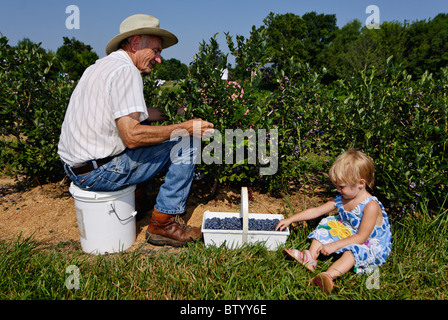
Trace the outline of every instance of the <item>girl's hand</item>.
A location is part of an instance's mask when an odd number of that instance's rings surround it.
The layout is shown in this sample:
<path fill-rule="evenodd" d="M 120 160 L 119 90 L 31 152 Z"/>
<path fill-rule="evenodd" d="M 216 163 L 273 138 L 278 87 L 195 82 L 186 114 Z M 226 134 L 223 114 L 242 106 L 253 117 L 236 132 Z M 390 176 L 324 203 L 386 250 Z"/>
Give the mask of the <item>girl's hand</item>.
<path fill-rule="evenodd" d="M 337 244 L 335 245 L 336 242 L 332 242 L 334 243 L 325 244 L 318 248 L 317 252 L 320 254 L 326 255 L 327 256 L 335 252 L 338 248 Z"/>
<path fill-rule="evenodd" d="M 286 228 L 292 223 L 287 219 L 284 219 L 280 220 L 275 230 L 278 231 L 282 231 Z"/>

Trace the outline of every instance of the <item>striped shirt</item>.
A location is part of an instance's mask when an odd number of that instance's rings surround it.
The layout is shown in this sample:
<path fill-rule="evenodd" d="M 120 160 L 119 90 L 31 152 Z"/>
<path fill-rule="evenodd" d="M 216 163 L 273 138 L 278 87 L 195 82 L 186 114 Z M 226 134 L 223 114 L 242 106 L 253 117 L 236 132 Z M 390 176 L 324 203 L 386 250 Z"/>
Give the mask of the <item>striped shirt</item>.
<path fill-rule="evenodd" d="M 148 113 L 143 93 L 143 83 L 141 75 L 126 52 L 121 49 L 101 59 L 97 60 L 95 64 L 86 69 L 71 96 L 62 127 L 58 150 L 59 157 L 68 165 L 75 166 L 90 160 L 94 160 L 116 155 L 124 151 L 126 147 L 120 137 L 115 120 L 119 118 L 136 112 L 140 112 L 140 122 L 148 119 Z"/>

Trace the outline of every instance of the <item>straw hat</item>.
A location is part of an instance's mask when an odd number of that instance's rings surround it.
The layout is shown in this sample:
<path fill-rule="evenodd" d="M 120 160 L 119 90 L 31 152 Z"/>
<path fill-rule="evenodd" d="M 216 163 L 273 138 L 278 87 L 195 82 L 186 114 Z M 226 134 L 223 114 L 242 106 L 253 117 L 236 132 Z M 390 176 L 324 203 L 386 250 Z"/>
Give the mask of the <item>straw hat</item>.
<path fill-rule="evenodd" d="M 108 44 L 106 48 L 106 54 L 108 55 L 112 52 L 118 50 L 121 42 L 125 39 L 131 36 L 138 35 L 152 35 L 160 37 L 162 40 L 162 48 L 164 49 L 176 44 L 178 40 L 176 36 L 170 32 L 159 27 L 160 26 L 159 19 L 149 15 L 143 14 L 137 14 L 127 18 L 121 23 L 120 28 L 120 33 L 111 40 Z"/>

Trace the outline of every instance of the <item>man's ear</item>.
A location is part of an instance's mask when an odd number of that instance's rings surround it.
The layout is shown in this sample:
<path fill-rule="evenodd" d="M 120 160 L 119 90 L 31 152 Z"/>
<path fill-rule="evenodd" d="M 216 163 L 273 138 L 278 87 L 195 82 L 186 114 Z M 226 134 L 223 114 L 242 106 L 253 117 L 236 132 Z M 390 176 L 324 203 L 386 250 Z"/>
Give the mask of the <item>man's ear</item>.
<path fill-rule="evenodd" d="M 134 37 L 133 35 L 130 41 L 130 48 L 133 54 L 141 48 L 142 37 L 139 35 L 135 35 Z"/>

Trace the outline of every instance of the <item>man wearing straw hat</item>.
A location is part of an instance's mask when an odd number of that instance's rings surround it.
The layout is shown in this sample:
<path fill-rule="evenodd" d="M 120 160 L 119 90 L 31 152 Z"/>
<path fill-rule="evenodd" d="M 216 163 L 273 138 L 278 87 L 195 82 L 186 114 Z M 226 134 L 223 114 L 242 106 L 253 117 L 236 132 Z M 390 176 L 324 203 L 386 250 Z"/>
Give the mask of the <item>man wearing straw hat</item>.
<path fill-rule="evenodd" d="M 212 128 L 214 124 L 198 119 L 166 126 L 156 126 L 148 125 L 143 122 L 163 120 L 164 116 L 160 111 L 146 107 L 143 92 L 143 83 L 141 75 L 149 73 L 156 64 L 161 62 L 161 51 L 179 42 L 175 35 L 159 27 L 159 20 L 149 15 L 138 14 L 129 17 L 121 23 L 120 33 L 109 42 L 106 48 L 107 56 L 98 60 L 85 71 L 71 97 L 62 127 L 58 153 L 64 164 L 64 169 L 75 185 L 84 190 L 97 191 L 116 191 L 132 185 L 143 184 L 160 172 L 166 170 L 165 180 L 160 188 L 146 235 L 148 242 L 158 245 L 182 246 L 201 237 L 201 232 L 199 228 L 188 226 L 175 217 L 185 212 L 185 204 L 191 186 L 195 162 L 198 151 L 194 147 L 192 135 L 199 139 L 206 130 Z M 190 139 L 173 138 L 173 132 L 181 132 L 185 136 L 191 135 Z M 188 146 L 179 147 L 178 143 L 184 144 L 189 140 Z"/>

